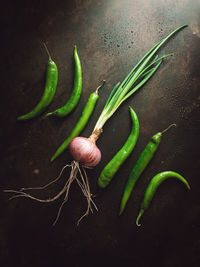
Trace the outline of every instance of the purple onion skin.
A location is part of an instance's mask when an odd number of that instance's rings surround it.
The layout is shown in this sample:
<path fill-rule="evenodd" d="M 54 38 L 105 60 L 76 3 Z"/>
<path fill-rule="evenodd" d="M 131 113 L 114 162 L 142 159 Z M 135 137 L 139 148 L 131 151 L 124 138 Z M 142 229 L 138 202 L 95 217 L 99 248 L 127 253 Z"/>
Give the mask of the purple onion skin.
<path fill-rule="evenodd" d="M 80 162 L 86 167 L 93 167 L 97 165 L 101 160 L 101 152 L 95 143 L 91 142 L 88 138 L 82 137 L 76 137 L 70 142 L 69 146 L 69 150 L 72 156 L 76 161 Z"/>

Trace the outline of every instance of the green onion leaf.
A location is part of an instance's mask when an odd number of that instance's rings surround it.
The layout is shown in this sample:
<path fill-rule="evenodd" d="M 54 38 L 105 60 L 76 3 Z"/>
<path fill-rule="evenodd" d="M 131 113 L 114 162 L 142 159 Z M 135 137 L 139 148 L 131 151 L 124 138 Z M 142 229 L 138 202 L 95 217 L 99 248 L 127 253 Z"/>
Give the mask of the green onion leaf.
<path fill-rule="evenodd" d="M 114 87 L 106 103 L 94 128 L 94 130 L 98 129 L 102 129 L 102 128 L 105 123 L 113 114 L 123 102 L 133 94 L 149 80 L 157 70 L 162 62 L 163 59 L 167 57 L 173 55 L 171 54 L 165 55 L 159 58 L 158 56 L 154 56 L 161 46 L 168 41 L 168 39 L 174 35 L 178 31 L 188 26 L 189 25 L 183 25 L 172 32 L 162 40 L 153 46 L 143 57 L 133 68 L 125 78 L 121 84 L 117 83 Z"/>

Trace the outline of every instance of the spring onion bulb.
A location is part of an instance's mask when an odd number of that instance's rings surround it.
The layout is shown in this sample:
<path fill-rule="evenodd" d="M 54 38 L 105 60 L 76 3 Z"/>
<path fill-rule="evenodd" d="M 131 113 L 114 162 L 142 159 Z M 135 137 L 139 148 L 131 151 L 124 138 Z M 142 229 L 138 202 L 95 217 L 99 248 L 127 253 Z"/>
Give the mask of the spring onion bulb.
<path fill-rule="evenodd" d="M 100 162 L 101 158 L 101 152 L 94 142 L 92 142 L 89 138 L 81 137 L 76 137 L 70 142 L 69 149 L 73 158 L 77 161 L 83 163 L 87 167 L 93 167 L 97 165 Z"/>

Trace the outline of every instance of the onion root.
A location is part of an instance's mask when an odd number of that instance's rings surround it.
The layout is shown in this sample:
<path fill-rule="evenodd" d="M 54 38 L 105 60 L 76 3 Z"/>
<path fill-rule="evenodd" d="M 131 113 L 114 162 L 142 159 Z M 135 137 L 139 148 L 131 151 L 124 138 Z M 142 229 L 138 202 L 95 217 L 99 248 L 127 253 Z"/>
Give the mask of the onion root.
<path fill-rule="evenodd" d="M 9 200 L 20 197 L 24 197 L 29 198 L 36 201 L 46 203 L 52 202 L 59 198 L 61 195 L 65 194 L 63 202 L 61 204 L 59 209 L 55 220 L 53 224 L 55 226 L 60 216 L 61 211 L 63 206 L 67 202 L 69 193 L 70 187 L 73 181 L 76 181 L 87 201 L 87 208 L 85 213 L 81 216 L 77 222 L 77 225 L 79 225 L 80 221 L 86 216 L 88 215 L 90 211 L 93 213 L 93 206 L 98 212 L 98 209 L 92 198 L 92 195 L 90 191 L 90 188 L 88 179 L 87 174 L 84 167 L 81 168 L 83 168 L 83 172 L 82 172 L 80 167 L 79 162 L 78 162 L 74 160 L 71 164 L 68 164 L 63 167 L 58 177 L 49 183 L 41 187 L 36 187 L 22 188 L 19 190 L 4 190 L 4 192 L 12 193 L 16 194 L 9 199 Z M 42 199 L 35 197 L 28 193 L 27 193 L 23 191 L 32 190 L 39 190 L 47 188 L 50 185 L 56 182 L 61 176 L 63 172 L 67 167 L 71 168 L 70 175 L 67 181 L 64 185 L 61 191 L 54 196 L 54 197 L 47 199 Z"/>

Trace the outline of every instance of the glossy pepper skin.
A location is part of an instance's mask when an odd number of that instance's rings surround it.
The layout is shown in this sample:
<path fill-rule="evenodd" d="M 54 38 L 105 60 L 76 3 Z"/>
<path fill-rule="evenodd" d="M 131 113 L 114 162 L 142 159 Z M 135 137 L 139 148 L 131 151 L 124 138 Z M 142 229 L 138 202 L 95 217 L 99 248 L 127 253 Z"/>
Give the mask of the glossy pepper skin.
<path fill-rule="evenodd" d="M 39 102 L 35 107 L 33 110 L 26 114 L 18 117 L 17 119 L 20 120 L 28 120 L 34 118 L 38 116 L 43 112 L 44 112 L 46 108 L 50 105 L 54 97 L 56 90 L 58 78 L 58 72 L 57 67 L 54 61 L 49 56 L 48 65 L 47 63 L 46 81 L 45 88 L 42 96 Z"/>
<path fill-rule="evenodd" d="M 149 183 L 146 189 L 143 200 L 141 204 L 141 206 L 139 214 L 137 218 L 136 223 L 139 227 L 140 226 L 139 221 L 140 218 L 144 212 L 144 211 L 148 209 L 155 194 L 157 190 L 160 185 L 164 181 L 169 178 L 174 178 L 180 180 L 190 191 L 190 186 L 187 181 L 183 176 L 176 172 L 172 171 L 165 171 L 160 173 L 159 173 L 154 176 Z"/>
<path fill-rule="evenodd" d="M 132 123 L 132 128 L 130 134 L 125 143 L 122 147 L 104 168 L 101 172 L 101 173 L 98 179 L 98 184 L 100 188 L 105 188 L 111 181 L 114 176 L 117 172 L 120 167 L 125 161 L 129 156 L 134 148 L 138 139 L 139 133 L 139 123 L 137 115 L 131 107 L 129 107 Z"/>
<path fill-rule="evenodd" d="M 144 170 L 151 160 L 155 153 L 159 145 L 161 140 L 162 134 L 163 133 L 159 132 L 152 137 L 150 141 L 146 146 L 140 155 L 136 163 L 132 169 L 129 176 L 126 184 L 125 187 L 121 202 L 120 211 L 119 215 L 121 215 L 123 211 L 125 208 L 127 202 L 138 179 Z"/>
<path fill-rule="evenodd" d="M 46 116 L 53 115 L 57 116 L 58 117 L 63 117 L 69 114 L 74 110 L 78 103 L 81 95 L 82 89 L 82 71 L 80 59 L 77 51 L 77 47 L 75 44 L 74 49 L 74 55 L 75 71 L 73 89 L 71 95 L 69 99 L 65 105 L 59 108 L 53 112 L 47 113 Z"/>

